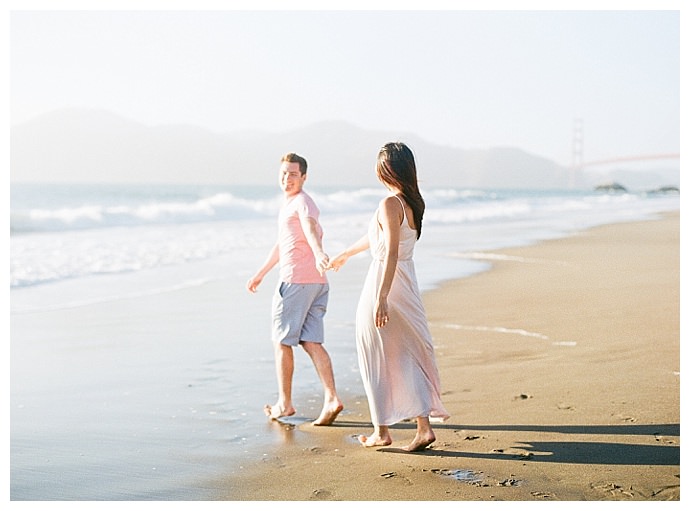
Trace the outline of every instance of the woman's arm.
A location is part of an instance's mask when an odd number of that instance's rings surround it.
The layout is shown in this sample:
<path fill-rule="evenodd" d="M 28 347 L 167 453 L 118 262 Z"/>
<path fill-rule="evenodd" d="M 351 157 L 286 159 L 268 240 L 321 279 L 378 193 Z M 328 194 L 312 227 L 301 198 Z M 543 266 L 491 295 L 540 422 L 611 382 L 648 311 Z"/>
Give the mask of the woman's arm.
<path fill-rule="evenodd" d="M 364 235 L 357 241 L 330 261 L 330 265 L 329 268 L 338 271 L 350 257 L 366 250 L 369 248 L 369 242 L 368 235 Z"/>
<path fill-rule="evenodd" d="M 379 222 L 382 228 L 384 238 L 385 254 L 383 262 L 383 272 L 377 293 L 377 299 L 375 309 L 375 325 L 379 328 L 384 327 L 388 320 L 388 304 L 387 299 L 391 288 L 397 265 L 401 223 L 403 219 L 403 210 L 400 201 L 396 198 L 391 196 L 383 200 L 379 207 Z"/>

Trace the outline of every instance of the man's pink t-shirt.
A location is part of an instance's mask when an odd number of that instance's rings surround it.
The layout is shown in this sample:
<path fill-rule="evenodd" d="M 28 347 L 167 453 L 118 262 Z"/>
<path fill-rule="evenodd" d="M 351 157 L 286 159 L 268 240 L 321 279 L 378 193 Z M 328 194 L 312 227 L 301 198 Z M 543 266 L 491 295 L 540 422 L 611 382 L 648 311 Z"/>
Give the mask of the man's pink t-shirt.
<path fill-rule="evenodd" d="M 327 283 L 326 276 L 319 273 L 315 264 L 315 258 L 301 225 L 301 219 L 313 218 L 317 223 L 317 236 L 322 240 L 323 232 L 318 220 L 320 212 L 312 198 L 303 191 L 287 199 L 280 212 L 278 220 L 279 226 L 280 280 L 284 282 L 298 284 Z"/>

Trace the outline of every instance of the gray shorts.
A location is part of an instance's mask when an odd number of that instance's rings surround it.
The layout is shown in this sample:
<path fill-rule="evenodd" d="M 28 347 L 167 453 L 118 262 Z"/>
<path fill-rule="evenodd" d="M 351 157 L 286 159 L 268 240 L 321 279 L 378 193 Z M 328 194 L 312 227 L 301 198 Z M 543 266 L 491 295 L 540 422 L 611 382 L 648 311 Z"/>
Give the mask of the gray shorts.
<path fill-rule="evenodd" d="M 329 292 L 329 284 L 296 284 L 281 282 L 277 288 L 273 298 L 272 312 L 273 316 L 272 341 L 291 346 L 297 346 L 300 341 L 324 343 L 324 317 L 326 312 Z"/>

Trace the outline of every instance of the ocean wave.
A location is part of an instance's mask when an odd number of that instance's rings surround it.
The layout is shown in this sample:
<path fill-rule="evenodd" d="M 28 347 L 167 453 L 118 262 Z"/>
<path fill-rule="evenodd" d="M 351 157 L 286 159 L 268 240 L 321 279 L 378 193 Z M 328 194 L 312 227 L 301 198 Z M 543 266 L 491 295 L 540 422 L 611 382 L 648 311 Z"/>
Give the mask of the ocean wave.
<path fill-rule="evenodd" d="M 192 201 L 164 201 L 127 205 L 80 205 L 50 209 L 44 208 L 34 208 L 11 211 L 10 216 L 11 233 L 15 234 L 33 232 L 48 232 L 159 224 L 183 224 L 214 221 L 245 220 L 264 218 L 274 215 L 279 208 L 280 198 L 253 200 L 237 197 L 229 193 L 220 193 Z"/>
<path fill-rule="evenodd" d="M 274 242 L 277 231 L 276 218 L 283 196 L 274 188 L 232 193 L 226 190 L 155 191 L 159 195 L 139 193 L 135 187 L 131 194 L 101 194 L 89 199 L 88 188 L 65 197 L 51 198 L 47 192 L 11 203 L 10 288 L 22 288 L 98 275 L 110 275 L 185 265 L 220 257 L 247 257 L 246 266 L 254 268 L 254 257 L 262 257 Z M 457 251 L 458 240 L 475 250 L 516 245 L 599 224 L 639 219 L 648 214 L 678 208 L 679 197 L 615 194 L 524 192 L 488 192 L 471 190 L 435 189 L 422 191 L 427 205 L 424 219 L 427 236 L 438 233 L 451 252 Z M 321 210 L 326 244 L 331 250 L 342 250 L 365 232 L 368 222 L 386 191 L 378 187 L 347 190 L 309 190 Z"/>
<path fill-rule="evenodd" d="M 169 200 L 166 193 L 144 200 L 134 192 L 130 197 L 121 194 L 116 202 L 108 195 L 89 196 L 88 189 L 81 189 L 74 196 L 56 205 L 49 206 L 49 190 L 17 207 L 13 206 L 10 212 L 10 232 L 14 235 L 26 233 L 68 231 L 149 225 L 181 224 L 275 218 L 283 199 L 280 193 L 267 193 L 263 190 L 261 197 L 244 196 L 226 191 L 194 197 L 193 193 L 183 199 Z M 515 206 L 505 206 L 495 193 L 473 190 L 435 189 L 423 192 L 428 210 L 444 210 L 450 208 L 471 208 L 463 211 L 456 221 L 493 216 L 510 215 Z M 373 212 L 386 193 L 382 188 L 363 188 L 359 189 L 326 191 L 309 189 L 323 215 L 338 216 Z"/>
<path fill-rule="evenodd" d="M 220 223 L 126 227 L 110 229 L 39 233 L 35 235 L 14 237 L 10 243 L 10 288 L 26 287 L 95 275 L 112 275 L 192 263 L 230 254 L 236 254 L 259 249 L 267 250 L 275 239 L 275 226 L 273 221 L 258 220 L 241 223 Z"/>

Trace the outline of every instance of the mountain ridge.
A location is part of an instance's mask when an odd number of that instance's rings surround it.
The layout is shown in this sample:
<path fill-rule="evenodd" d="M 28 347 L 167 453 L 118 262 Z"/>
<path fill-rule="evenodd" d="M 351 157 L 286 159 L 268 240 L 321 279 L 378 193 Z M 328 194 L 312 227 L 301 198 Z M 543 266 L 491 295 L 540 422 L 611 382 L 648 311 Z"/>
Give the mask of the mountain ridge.
<path fill-rule="evenodd" d="M 190 124 L 147 125 L 104 110 L 80 108 L 70 108 L 50 112 L 11 127 L 10 178 L 12 182 L 122 182 L 241 185 L 267 184 L 277 179 L 280 157 L 287 152 L 298 152 L 309 162 L 309 182 L 314 185 L 355 186 L 378 186 L 374 171 L 376 155 L 381 145 L 392 140 L 406 142 L 415 153 L 421 185 L 478 188 L 552 189 L 569 187 L 570 181 L 569 169 L 541 156 L 531 154 L 514 147 L 495 147 L 487 149 L 464 149 L 431 143 L 412 133 L 367 130 L 343 120 L 326 120 L 283 132 L 240 131 L 220 133 Z"/>

